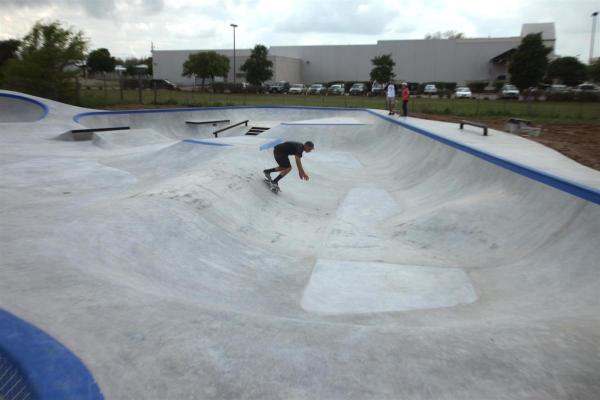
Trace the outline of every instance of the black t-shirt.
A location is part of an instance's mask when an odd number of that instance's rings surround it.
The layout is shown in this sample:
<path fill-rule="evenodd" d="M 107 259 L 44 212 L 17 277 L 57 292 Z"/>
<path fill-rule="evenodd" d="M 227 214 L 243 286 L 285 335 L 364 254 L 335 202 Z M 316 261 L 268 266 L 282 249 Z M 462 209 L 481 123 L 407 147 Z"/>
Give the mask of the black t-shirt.
<path fill-rule="evenodd" d="M 277 145 L 274 148 L 275 153 L 284 154 L 288 156 L 293 155 L 300 157 L 302 156 L 304 149 L 304 145 L 299 142 L 288 141 Z"/>

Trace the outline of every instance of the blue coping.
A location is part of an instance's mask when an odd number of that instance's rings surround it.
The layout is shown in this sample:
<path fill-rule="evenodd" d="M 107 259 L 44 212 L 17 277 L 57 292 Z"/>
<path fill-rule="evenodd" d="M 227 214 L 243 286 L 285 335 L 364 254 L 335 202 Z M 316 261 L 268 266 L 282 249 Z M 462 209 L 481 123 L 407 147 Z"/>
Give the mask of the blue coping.
<path fill-rule="evenodd" d="M 186 139 L 181 142 L 204 145 L 215 146 L 232 146 L 232 144 L 221 143 L 212 141 L 206 141 L 198 140 Z"/>
<path fill-rule="evenodd" d="M 104 398 L 92 375 L 79 359 L 63 345 L 36 327 L 0 308 L 0 355 L 4 355 L 13 366 L 12 370 L 20 372 L 24 389 L 32 393 L 34 399 L 44 400 L 67 399 L 100 400 Z M 0 398 L 4 394 L 0 392 Z M 14 398 L 9 396 L 5 398 Z"/>
<path fill-rule="evenodd" d="M 280 124 L 280 125 L 293 126 L 364 126 L 369 124 L 355 123 L 285 123 L 285 122 Z"/>
<path fill-rule="evenodd" d="M 0 97 L 5 97 L 19 100 L 28 102 L 33 104 L 41 108 L 43 112 L 42 116 L 35 121 L 39 121 L 43 119 L 48 115 L 49 111 L 49 109 L 47 105 L 35 99 L 30 98 L 25 96 L 8 93 L 0 93 Z"/>
<path fill-rule="evenodd" d="M 260 146 L 259 149 L 261 151 L 271 148 L 277 145 L 278 144 L 283 142 L 283 139 L 279 138 L 276 138 Z"/>
<path fill-rule="evenodd" d="M 365 111 L 410 130 L 456 149 L 475 156 L 498 166 L 516 173 L 583 199 L 600 205 L 600 190 L 578 183 L 573 182 L 538 169 L 528 166 L 479 150 L 470 147 L 452 140 L 444 138 L 426 130 L 409 124 L 390 117 L 380 115 L 370 110 Z"/>
<path fill-rule="evenodd" d="M 325 107 L 281 106 L 234 106 L 230 107 L 218 107 L 196 108 L 136 110 L 110 111 L 97 111 L 80 113 L 72 117 L 76 123 L 83 117 L 97 115 L 114 115 L 171 112 L 179 112 L 242 109 L 279 109 L 316 110 L 350 112 L 363 112 L 392 123 L 466 153 L 477 157 L 498 166 L 575 196 L 600 205 L 600 190 L 556 176 L 534 168 L 475 149 L 455 141 L 436 135 L 436 134 L 391 117 L 383 115 L 368 109 L 355 108 Z"/>

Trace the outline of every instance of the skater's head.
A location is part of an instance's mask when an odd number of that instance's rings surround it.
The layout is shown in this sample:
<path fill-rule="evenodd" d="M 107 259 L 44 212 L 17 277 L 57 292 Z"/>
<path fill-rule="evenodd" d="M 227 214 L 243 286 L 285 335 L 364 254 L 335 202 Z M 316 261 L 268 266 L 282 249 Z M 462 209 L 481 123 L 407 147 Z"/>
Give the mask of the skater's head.
<path fill-rule="evenodd" d="M 309 141 L 306 141 L 304 144 L 304 151 L 308 153 L 309 152 L 310 152 L 314 149 L 314 145 L 313 142 Z"/>
<path fill-rule="evenodd" d="M 407 83 L 406 82 L 402 82 L 402 86 L 405 87 L 407 86 Z"/>

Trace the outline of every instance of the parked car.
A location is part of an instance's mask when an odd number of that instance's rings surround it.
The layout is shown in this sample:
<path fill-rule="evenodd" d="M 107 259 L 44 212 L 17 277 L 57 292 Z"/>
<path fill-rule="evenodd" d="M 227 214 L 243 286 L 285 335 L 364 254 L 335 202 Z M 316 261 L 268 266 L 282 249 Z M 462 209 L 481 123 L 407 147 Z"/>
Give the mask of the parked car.
<path fill-rule="evenodd" d="M 327 94 L 330 95 L 343 95 L 345 92 L 345 88 L 343 84 L 332 84 L 327 90 Z"/>
<path fill-rule="evenodd" d="M 367 89 L 365 84 L 363 83 L 354 83 L 350 89 L 349 90 L 349 95 L 363 95 L 366 93 Z"/>
<path fill-rule="evenodd" d="M 290 83 L 286 81 L 279 81 L 270 85 L 269 91 L 272 93 L 287 93 L 290 88 Z"/>
<path fill-rule="evenodd" d="M 563 84 L 554 84 L 556 85 L 552 85 L 546 90 L 550 93 L 566 93 L 571 92 L 572 89 L 569 87 Z"/>
<path fill-rule="evenodd" d="M 313 95 L 323 94 L 326 92 L 326 88 L 325 85 L 321 84 L 312 84 L 309 88 L 308 87 L 307 94 L 315 94 Z"/>
<path fill-rule="evenodd" d="M 519 91 L 514 85 L 510 84 L 505 84 L 501 89 L 500 93 L 500 97 L 503 99 L 519 99 L 520 93 Z"/>
<path fill-rule="evenodd" d="M 154 89 L 154 88 L 159 89 L 176 90 L 180 90 L 180 89 L 177 85 L 170 81 L 166 79 L 151 79 L 149 83 L 149 88 Z"/>
<path fill-rule="evenodd" d="M 303 84 L 292 84 L 289 89 L 288 93 L 291 94 L 304 94 L 306 91 L 306 86 Z"/>
<path fill-rule="evenodd" d="M 457 99 L 464 98 L 468 98 L 466 99 L 472 98 L 472 93 L 469 87 L 457 87 L 455 90 L 455 98 Z"/>
<path fill-rule="evenodd" d="M 434 95 L 438 93 L 437 88 L 435 84 L 427 84 L 424 89 L 424 94 L 429 95 Z"/>
<path fill-rule="evenodd" d="M 376 82 L 373 82 L 370 94 L 372 96 L 384 95 L 384 85 L 380 83 L 375 81 Z"/>
<path fill-rule="evenodd" d="M 590 83 L 583 83 L 579 85 L 575 88 L 575 93 L 580 94 L 585 93 L 589 93 L 596 94 L 600 93 L 600 89 L 597 85 Z"/>

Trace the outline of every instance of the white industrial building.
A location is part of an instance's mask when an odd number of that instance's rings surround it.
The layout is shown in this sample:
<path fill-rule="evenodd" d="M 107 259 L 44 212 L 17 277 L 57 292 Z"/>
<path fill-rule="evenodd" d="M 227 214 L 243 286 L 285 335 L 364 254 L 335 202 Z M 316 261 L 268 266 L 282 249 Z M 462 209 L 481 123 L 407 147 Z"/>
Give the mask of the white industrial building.
<path fill-rule="evenodd" d="M 430 39 L 414 40 L 382 40 L 373 45 L 321 45 L 299 46 L 273 46 L 269 48 L 269 58 L 273 63 L 273 81 L 285 81 L 308 84 L 316 82 L 345 81 L 368 81 L 372 67 L 371 58 L 385 54 L 391 54 L 396 64 L 394 70 L 397 79 L 412 82 L 456 82 L 460 85 L 470 81 L 492 81 L 503 75 L 508 75 L 507 70 L 509 57 L 519 45 L 523 36 L 532 33 L 541 33 L 545 45 L 554 49 L 556 39 L 554 23 L 523 24 L 520 36 L 497 38 Z M 190 54 L 206 50 L 153 50 L 154 79 L 167 79 L 181 85 L 193 85 L 193 79 L 182 76 L 183 64 Z M 244 81 L 244 74 L 240 69 L 250 54 L 251 49 L 236 49 L 235 56 L 236 78 L 237 82 Z M 233 49 L 213 50 L 230 58 L 231 69 L 227 81 L 233 81 Z"/>

